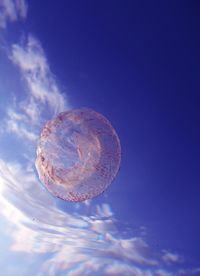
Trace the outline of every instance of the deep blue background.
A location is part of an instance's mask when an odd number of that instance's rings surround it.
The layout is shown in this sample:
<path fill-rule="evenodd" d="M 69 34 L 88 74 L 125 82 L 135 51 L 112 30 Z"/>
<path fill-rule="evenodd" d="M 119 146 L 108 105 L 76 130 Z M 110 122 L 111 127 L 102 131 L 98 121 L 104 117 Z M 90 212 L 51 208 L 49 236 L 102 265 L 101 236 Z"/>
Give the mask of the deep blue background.
<path fill-rule="evenodd" d="M 50 67 L 58 78 L 61 87 L 74 107 L 88 106 L 93 108 L 107 116 L 115 127 L 120 137 L 123 151 L 121 172 L 115 183 L 111 186 L 112 193 L 108 193 L 109 200 L 112 201 L 112 207 L 120 219 L 138 226 L 143 225 L 147 227 L 149 242 L 156 248 L 171 248 L 187 257 L 196 260 L 200 258 L 199 245 L 200 221 L 199 215 L 200 205 L 199 195 L 200 191 L 200 142 L 200 95 L 200 1 L 73 1 L 48 1 L 32 0 L 30 6 L 27 28 L 40 39 L 50 62 Z"/>

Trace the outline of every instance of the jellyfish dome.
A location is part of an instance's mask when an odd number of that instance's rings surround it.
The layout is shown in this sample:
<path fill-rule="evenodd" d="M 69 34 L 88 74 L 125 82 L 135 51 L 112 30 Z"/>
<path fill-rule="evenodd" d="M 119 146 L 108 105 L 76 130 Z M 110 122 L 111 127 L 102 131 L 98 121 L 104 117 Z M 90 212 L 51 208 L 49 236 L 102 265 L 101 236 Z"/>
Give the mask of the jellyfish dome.
<path fill-rule="evenodd" d="M 72 110 L 61 113 L 55 118 L 47 122 L 43 129 L 38 142 L 36 162 L 36 167 L 39 177 L 50 193 L 59 198 L 64 200 L 78 202 L 95 197 L 105 191 L 111 183 L 116 175 L 119 169 L 121 157 L 121 149 L 119 139 L 114 129 L 108 120 L 102 115 L 91 109 L 84 108 Z"/>

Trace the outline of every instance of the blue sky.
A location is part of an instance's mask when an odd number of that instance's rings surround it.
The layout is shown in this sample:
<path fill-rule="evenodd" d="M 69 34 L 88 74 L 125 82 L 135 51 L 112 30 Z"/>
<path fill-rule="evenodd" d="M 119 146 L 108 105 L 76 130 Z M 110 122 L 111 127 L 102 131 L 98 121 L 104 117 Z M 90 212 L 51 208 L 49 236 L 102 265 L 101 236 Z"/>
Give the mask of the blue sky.
<path fill-rule="evenodd" d="M 130 1 L 58 1 L 48 1 L 2 0 L 0 4 L 0 116 L 0 170 L 1 242 L 2 268 L 5 275 L 62 275 L 66 272 L 70 275 L 196 275 L 200 274 L 199 261 L 200 255 L 198 246 L 200 226 L 199 213 L 200 204 L 198 199 L 200 178 L 199 169 L 200 162 L 199 129 L 200 112 L 199 107 L 199 49 L 200 45 L 199 32 L 200 22 L 199 15 L 200 5 L 196 0 L 185 3 L 181 1 L 146 1 L 142 2 Z M 52 197 L 43 187 L 39 181 L 34 165 L 37 140 L 44 123 L 62 111 L 82 107 L 90 107 L 105 115 L 111 122 L 120 137 L 122 149 L 122 160 L 120 172 L 111 186 L 102 196 L 82 204 L 71 204 Z"/>

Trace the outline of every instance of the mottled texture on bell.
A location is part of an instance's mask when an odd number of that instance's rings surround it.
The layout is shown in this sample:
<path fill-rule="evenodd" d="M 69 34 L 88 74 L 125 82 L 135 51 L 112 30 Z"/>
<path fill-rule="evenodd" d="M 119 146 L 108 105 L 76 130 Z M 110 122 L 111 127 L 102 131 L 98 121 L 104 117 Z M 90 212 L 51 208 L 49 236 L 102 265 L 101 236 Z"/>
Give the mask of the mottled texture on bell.
<path fill-rule="evenodd" d="M 109 186 L 119 170 L 121 155 L 120 141 L 114 129 L 108 120 L 102 115 L 91 109 L 79 109 L 67 111 L 60 114 L 53 120 L 47 122 L 43 129 L 38 143 L 36 163 L 36 167 L 41 181 L 52 194 L 64 200 L 78 202 L 95 197 L 103 192 Z"/>

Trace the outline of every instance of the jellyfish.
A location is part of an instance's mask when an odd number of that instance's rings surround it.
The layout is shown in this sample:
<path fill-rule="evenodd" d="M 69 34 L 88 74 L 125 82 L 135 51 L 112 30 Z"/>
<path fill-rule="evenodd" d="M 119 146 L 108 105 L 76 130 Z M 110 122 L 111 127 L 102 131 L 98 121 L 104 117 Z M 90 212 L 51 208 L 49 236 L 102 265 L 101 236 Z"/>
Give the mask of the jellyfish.
<path fill-rule="evenodd" d="M 39 138 L 37 148 L 36 159 L 35 163 L 39 178 L 50 193 L 59 198 L 67 201 L 80 202 L 97 196 L 105 191 L 112 182 L 116 175 L 119 169 L 121 158 L 121 150 L 120 141 L 116 132 L 109 121 L 101 114 L 91 109 L 85 108 L 80 109 L 76 109 L 60 113 L 57 117 L 47 122 L 44 127 Z"/>

